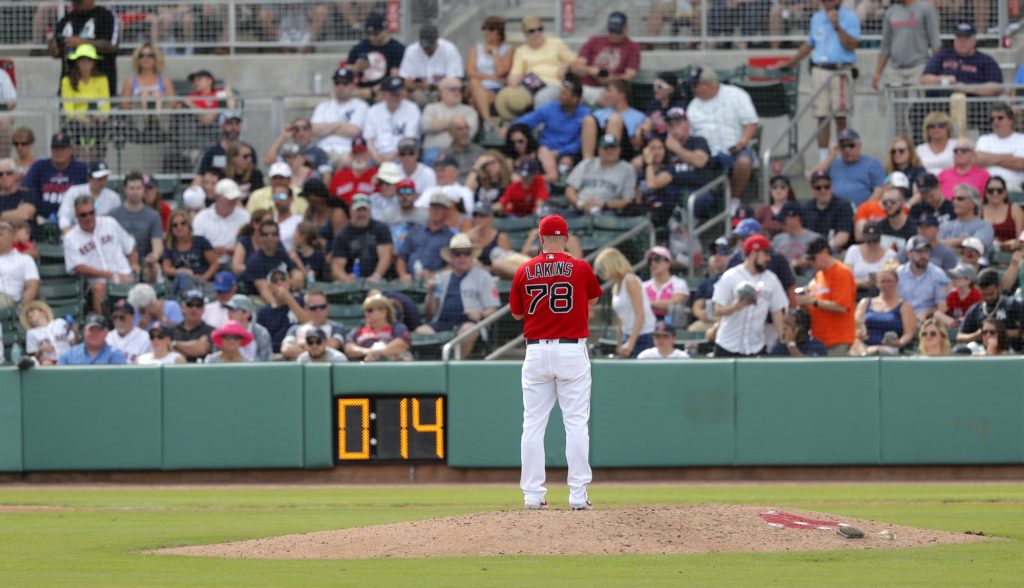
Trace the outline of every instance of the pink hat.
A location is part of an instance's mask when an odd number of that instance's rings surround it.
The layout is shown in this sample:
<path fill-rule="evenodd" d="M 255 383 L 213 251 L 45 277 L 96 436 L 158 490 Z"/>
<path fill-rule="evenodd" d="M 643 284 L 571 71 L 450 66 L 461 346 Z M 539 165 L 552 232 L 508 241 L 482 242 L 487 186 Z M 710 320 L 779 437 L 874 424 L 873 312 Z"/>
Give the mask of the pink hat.
<path fill-rule="evenodd" d="M 658 256 L 662 257 L 671 261 L 673 257 L 670 251 L 666 247 L 658 245 L 651 248 L 647 251 L 645 255 L 645 259 L 649 260 L 653 257 Z"/>
<path fill-rule="evenodd" d="M 212 341 L 218 347 L 223 347 L 222 340 L 224 336 L 238 336 L 242 338 L 242 346 L 245 346 L 252 342 L 254 336 L 237 321 L 232 320 L 228 320 L 223 323 L 221 328 L 215 330 L 212 334 Z"/>

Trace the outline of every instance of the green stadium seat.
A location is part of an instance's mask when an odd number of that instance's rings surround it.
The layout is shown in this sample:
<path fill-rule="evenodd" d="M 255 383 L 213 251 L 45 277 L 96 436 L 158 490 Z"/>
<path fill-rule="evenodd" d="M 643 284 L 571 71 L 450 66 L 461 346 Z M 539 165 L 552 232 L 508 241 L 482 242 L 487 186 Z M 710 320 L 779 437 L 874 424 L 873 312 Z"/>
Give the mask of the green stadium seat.
<path fill-rule="evenodd" d="M 441 349 L 445 343 L 455 337 L 456 331 L 443 331 L 438 333 L 433 334 L 411 333 L 410 338 L 410 343 L 411 349 L 415 357 L 420 360 L 429 359 L 440 359 L 441 355 Z"/>
<path fill-rule="evenodd" d="M 37 245 L 40 255 L 40 261 L 45 262 L 49 261 L 52 262 L 59 261 L 63 266 L 64 258 L 64 250 L 63 245 L 56 243 L 38 243 Z"/>
<path fill-rule="evenodd" d="M 1024 204 L 1024 192 L 1018 191 L 1009 191 L 1009 197 L 1012 202 L 1019 204 Z"/>
<path fill-rule="evenodd" d="M 539 220 L 536 216 L 527 216 L 525 217 L 496 217 L 493 221 L 493 227 L 502 232 L 527 231 L 537 227 Z"/>
<path fill-rule="evenodd" d="M 70 278 L 63 263 L 58 264 L 50 263 L 41 263 L 38 268 L 41 280 L 47 281 L 47 282 L 63 278 Z"/>
<path fill-rule="evenodd" d="M 354 322 L 360 322 L 364 314 L 362 304 L 331 304 L 328 311 L 328 315 L 331 320 L 339 321 L 345 324 L 350 324 Z"/>

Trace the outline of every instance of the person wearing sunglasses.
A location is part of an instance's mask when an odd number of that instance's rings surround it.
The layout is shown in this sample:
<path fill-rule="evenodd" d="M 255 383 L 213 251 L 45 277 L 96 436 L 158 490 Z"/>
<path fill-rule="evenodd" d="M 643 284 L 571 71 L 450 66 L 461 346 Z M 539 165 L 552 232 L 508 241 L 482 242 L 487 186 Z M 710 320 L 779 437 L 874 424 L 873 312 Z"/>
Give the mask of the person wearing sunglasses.
<path fill-rule="evenodd" d="M 589 38 L 580 48 L 577 59 L 571 64 L 571 71 L 580 77 L 583 85 L 583 99 L 586 104 L 591 105 L 597 104 L 608 82 L 615 80 L 630 82 L 636 78 L 640 65 L 640 45 L 628 38 L 628 23 L 626 14 L 620 11 L 615 11 L 608 15 L 606 30 L 608 35 L 596 35 Z"/>
<path fill-rule="evenodd" d="M 16 166 L 17 176 L 19 183 L 24 177 L 28 170 L 37 159 L 34 153 L 35 136 L 33 131 L 30 128 L 22 126 L 15 129 L 12 134 L 11 141 L 15 151 L 14 158 Z"/>
<path fill-rule="evenodd" d="M 265 327 L 271 335 L 274 353 L 279 352 L 283 340 L 291 326 L 298 323 L 303 323 L 310 320 L 310 314 L 304 306 L 304 296 L 299 291 L 303 281 L 295 282 L 294 277 L 290 285 L 288 274 L 281 268 L 275 268 L 270 271 L 266 277 L 266 296 L 262 299 L 267 303 L 256 312 L 256 322 Z"/>
<path fill-rule="evenodd" d="M 920 160 L 927 171 L 936 176 L 943 170 L 953 165 L 953 150 L 955 146 L 953 125 L 952 120 L 946 112 L 934 111 L 926 115 L 922 123 L 921 136 L 925 138 L 915 149 Z"/>
<path fill-rule="evenodd" d="M 672 274 L 672 254 L 666 247 L 658 245 L 649 249 L 645 255 L 649 268 L 651 278 L 641 283 L 644 293 L 650 301 L 652 310 L 657 320 L 664 321 L 668 316 L 671 324 L 680 327 L 686 326 L 688 316 L 686 303 L 691 293 L 684 279 Z"/>
<path fill-rule="evenodd" d="M 953 166 L 942 171 L 938 176 L 941 191 L 947 200 L 954 200 L 954 189 L 960 185 L 970 186 L 978 195 L 984 191 L 990 175 L 985 169 L 977 165 L 977 156 L 974 143 L 969 137 L 961 137 L 955 143 L 953 159 Z"/>
<path fill-rule="evenodd" d="M 832 191 L 835 195 L 858 206 L 868 200 L 878 188 L 884 185 L 886 174 L 880 161 L 862 153 L 862 145 L 859 133 L 852 128 L 844 128 L 838 135 L 838 142 L 831 148 L 828 158 L 816 166 L 815 170 L 827 170 L 833 182 Z"/>
<path fill-rule="evenodd" d="M 171 349 L 181 353 L 189 363 L 196 363 L 199 359 L 207 356 L 211 350 L 211 338 L 214 328 L 202 321 L 205 305 L 205 300 L 202 292 L 198 290 L 191 290 L 184 293 L 181 298 L 184 320 L 172 328 L 172 336 Z"/>
<path fill-rule="evenodd" d="M 120 351 L 125 355 L 127 363 L 132 364 L 137 363 L 139 356 L 152 351 L 150 339 L 145 331 L 132 323 L 135 316 L 135 309 L 125 300 L 120 300 L 115 304 L 110 316 L 113 323 L 114 329 L 108 332 L 106 339 L 107 344 Z"/>
<path fill-rule="evenodd" d="M 960 247 L 968 237 L 976 237 L 980 240 L 986 251 L 991 249 L 994 239 L 994 231 L 991 223 L 978 217 L 981 210 L 982 202 L 978 191 L 972 186 L 965 184 L 958 184 L 953 191 L 954 218 L 943 222 L 940 226 L 938 238 L 941 243 L 953 249 Z"/>
<path fill-rule="evenodd" d="M 332 171 L 331 158 L 324 149 L 317 145 L 317 136 L 314 132 L 314 127 L 310 119 L 304 116 L 300 116 L 286 124 L 273 143 L 267 150 L 264 157 L 264 165 L 269 166 L 278 161 L 283 161 L 282 155 L 282 148 L 288 144 L 294 144 L 305 157 L 307 165 L 321 176 L 325 184 L 330 184 Z"/>
<path fill-rule="evenodd" d="M 449 264 L 449 268 L 439 272 L 426 284 L 427 290 L 424 313 L 431 320 L 415 329 L 417 333 L 430 334 L 450 331 L 453 336 L 470 330 L 480 321 L 495 312 L 501 304 L 498 294 L 495 278 L 485 270 L 473 266 L 481 251 L 466 234 L 460 233 L 451 237 L 448 246 L 440 250 L 441 257 Z M 468 358 L 479 336 L 478 330 L 460 343 L 461 357 Z"/>
<path fill-rule="evenodd" d="M 305 308 L 309 316 L 309 321 L 294 325 L 289 328 L 281 344 L 281 352 L 285 359 L 292 361 L 309 349 L 307 340 L 313 332 L 318 332 L 326 347 L 335 350 L 341 350 L 345 342 L 345 330 L 342 324 L 329 319 L 329 303 L 326 295 L 322 290 L 314 289 L 308 291 L 305 296 Z"/>
<path fill-rule="evenodd" d="M 910 238 L 917 234 L 916 224 L 909 216 L 906 204 L 906 190 L 902 188 L 889 188 L 883 192 L 880 203 L 887 217 L 878 223 L 882 234 L 896 239 L 896 245 L 900 247 Z"/>
<path fill-rule="evenodd" d="M 1003 178 L 1011 191 L 1021 191 L 1024 180 L 1024 133 L 1015 132 L 1016 119 L 1014 111 L 1008 103 L 1000 102 L 990 106 L 991 133 L 981 135 L 977 140 L 976 151 L 978 165 L 985 167 L 991 176 L 998 176 Z"/>
<path fill-rule="evenodd" d="M 146 42 L 133 49 L 131 68 L 133 75 L 123 83 L 120 96 L 126 100 L 120 104 L 122 109 L 140 108 L 142 109 L 155 108 L 155 109 L 176 107 L 174 86 L 170 77 L 164 73 L 165 60 L 162 52 L 153 42 Z M 169 98 L 166 103 L 161 103 L 160 98 Z"/>
<path fill-rule="evenodd" d="M 637 137 L 645 137 L 651 134 L 664 137 L 668 131 L 668 121 L 667 114 L 671 108 L 683 108 L 683 103 L 680 99 L 678 91 L 678 78 L 674 72 L 664 71 L 658 73 L 652 85 L 653 96 L 644 109 L 646 118 L 637 130 Z"/>
<path fill-rule="evenodd" d="M 15 160 L 3 157 L 0 161 L 0 220 L 11 222 L 26 220 L 25 215 L 30 213 L 21 203 L 31 206 L 29 192 L 21 185 Z"/>
<path fill-rule="evenodd" d="M 298 363 L 332 363 L 347 362 L 348 358 L 344 353 L 327 345 L 328 339 L 323 330 L 319 329 L 313 329 L 305 336 L 305 345 L 306 349 L 294 360 Z"/>
<path fill-rule="evenodd" d="M 157 326 L 149 330 L 148 335 L 152 350 L 139 356 L 136 363 L 139 365 L 158 365 L 181 364 L 187 363 L 185 357 L 176 351 L 172 350 L 170 346 L 172 339 L 172 328 L 164 326 Z"/>
<path fill-rule="evenodd" d="M 398 161 L 402 177 L 413 181 L 420 192 L 437 185 L 437 177 L 433 167 L 433 160 L 430 165 L 420 161 L 421 153 L 420 142 L 415 138 L 407 137 L 398 142 Z"/>
<path fill-rule="evenodd" d="M 266 220 L 259 226 L 260 243 L 261 247 L 253 252 L 246 260 L 246 269 L 240 277 L 241 289 L 243 294 L 259 294 L 266 302 L 271 298 L 270 285 L 265 277 L 273 270 L 279 270 L 295 284 L 303 284 L 306 278 L 304 269 L 297 264 L 293 253 L 289 253 L 279 246 L 282 235 L 278 223 L 271 220 Z"/>
<path fill-rule="evenodd" d="M 384 296 L 377 294 L 368 296 L 363 303 L 364 318 L 362 324 L 351 329 L 346 336 L 345 353 L 353 361 L 373 362 L 382 361 L 412 361 L 413 357 L 409 350 L 410 335 L 406 325 L 397 321 L 395 310 L 390 300 Z"/>
<path fill-rule="evenodd" d="M 821 235 L 828 236 L 832 250 L 837 251 L 844 250 L 849 243 L 854 231 L 854 214 L 849 202 L 833 195 L 832 186 L 832 179 L 827 170 L 816 170 L 811 174 L 810 181 L 813 197 L 804 203 L 802 220 L 805 227 Z"/>
<path fill-rule="evenodd" d="M 528 15 L 522 19 L 521 24 L 526 43 L 516 48 L 506 87 L 498 93 L 496 108 L 503 118 L 512 118 L 528 109 L 531 103 L 535 110 L 558 98 L 561 82 L 567 69 L 576 60 L 576 56 L 558 36 L 549 36 L 545 34 L 544 26 L 540 18 L 534 15 Z"/>
<path fill-rule="evenodd" d="M 80 196 L 74 201 L 75 216 L 79 224 L 62 237 L 67 274 L 79 276 L 86 280 L 94 313 L 102 313 L 108 283 L 135 282 L 135 277 L 141 270 L 138 263 L 135 239 L 114 219 L 108 216 L 97 216 L 95 206 L 90 196 Z"/>
<path fill-rule="evenodd" d="M 985 191 L 982 195 L 983 205 L 981 211 L 981 218 L 992 224 L 999 251 L 1015 251 L 1019 245 L 1018 235 L 1024 230 L 1024 210 L 1017 204 L 1010 201 L 1006 181 L 998 175 L 993 175 L 986 184 Z"/>
<path fill-rule="evenodd" d="M 514 50 L 506 41 L 505 20 L 502 16 L 487 16 L 482 23 L 483 41 L 475 45 L 469 53 L 466 65 L 466 70 L 470 99 L 480 116 L 485 128 L 493 130 L 493 117 L 491 109 L 497 94 L 504 86 L 505 79 L 511 67 Z"/>
<path fill-rule="evenodd" d="M 926 172 L 910 138 L 904 135 L 896 135 L 889 144 L 889 156 L 885 161 L 885 172 L 890 175 L 896 172 L 902 172 L 908 179 L 911 187 L 917 186 L 920 176 Z"/>
<path fill-rule="evenodd" d="M 251 342 L 241 345 L 240 352 L 247 361 L 255 361 L 262 362 L 271 361 L 273 350 L 272 338 L 267 328 L 258 323 L 254 322 L 257 310 L 251 299 L 244 295 L 236 294 L 227 302 L 228 317 L 226 321 L 236 321 L 243 329 L 252 334 Z"/>
<path fill-rule="evenodd" d="M 951 345 L 947 328 L 941 321 L 933 317 L 922 322 L 918 332 L 919 350 L 920 355 L 928 357 L 942 357 L 950 355 Z"/>
<path fill-rule="evenodd" d="M 1014 351 L 1010 342 L 1009 332 L 1004 322 L 996 319 L 987 319 L 982 323 L 981 334 L 981 344 L 982 352 L 976 354 L 989 356 L 1004 355 L 1013 355 Z"/>
<path fill-rule="evenodd" d="M 227 363 L 244 363 L 249 361 L 241 351 L 243 347 L 251 343 L 254 336 L 237 322 L 229 319 L 222 327 L 212 332 L 211 338 L 219 350 L 206 356 L 204 363 L 210 364 Z"/>
<path fill-rule="evenodd" d="M 776 175 L 770 179 L 768 188 L 769 194 L 768 203 L 755 210 L 754 217 L 761 225 L 765 235 L 771 239 L 777 234 L 783 231 L 783 225 L 780 219 L 783 208 L 789 202 L 797 202 L 796 194 L 788 177 L 781 175 Z M 801 210 L 798 205 L 797 210 Z"/>
<path fill-rule="evenodd" d="M 1018 299 L 1003 295 L 998 272 L 993 267 L 979 272 L 977 284 L 981 294 L 981 301 L 973 305 L 966 313 L 956 338 L 957 344 L 966 344 L 972 342 L 984 342 L 985 322 L 994 320 L 999 321 L 1004 327 L 1012 348 L 1020 349 L 1021 324 L 1024 319 L 1024 306 Z"/>

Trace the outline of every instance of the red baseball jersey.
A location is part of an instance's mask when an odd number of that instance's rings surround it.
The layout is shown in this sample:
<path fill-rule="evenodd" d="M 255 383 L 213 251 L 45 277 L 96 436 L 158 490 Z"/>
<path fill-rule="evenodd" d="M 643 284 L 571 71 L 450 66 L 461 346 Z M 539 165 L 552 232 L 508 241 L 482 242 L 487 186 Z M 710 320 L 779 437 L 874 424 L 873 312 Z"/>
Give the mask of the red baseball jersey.
<path fill-rule="evenodd" d="M 524 335 L 528 339 L 585 338 L 589 336 L 589 300 L 601 296 L 602 290 L 591 266 L 584 260 L 575 258 L 565 253 L 542 253 L 518 268 L 513 280 L 509 302 L 512 313 L 524 316 Z"/>

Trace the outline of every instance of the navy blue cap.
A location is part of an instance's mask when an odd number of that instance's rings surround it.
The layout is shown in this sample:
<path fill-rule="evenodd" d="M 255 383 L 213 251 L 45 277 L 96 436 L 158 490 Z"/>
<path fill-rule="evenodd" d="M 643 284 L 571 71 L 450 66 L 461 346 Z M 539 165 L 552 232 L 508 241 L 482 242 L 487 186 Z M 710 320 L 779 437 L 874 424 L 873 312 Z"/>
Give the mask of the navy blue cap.
<path fill-rule="evenodd" d="M 382 91 L 394 93 L 399 92 L 404 89 L 404 82 L 401 77 L 393 76 L 388 76 L 382 81 L 381 86 Z"/>

